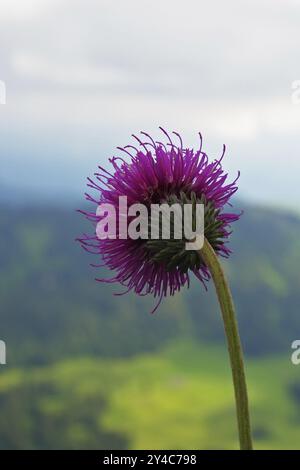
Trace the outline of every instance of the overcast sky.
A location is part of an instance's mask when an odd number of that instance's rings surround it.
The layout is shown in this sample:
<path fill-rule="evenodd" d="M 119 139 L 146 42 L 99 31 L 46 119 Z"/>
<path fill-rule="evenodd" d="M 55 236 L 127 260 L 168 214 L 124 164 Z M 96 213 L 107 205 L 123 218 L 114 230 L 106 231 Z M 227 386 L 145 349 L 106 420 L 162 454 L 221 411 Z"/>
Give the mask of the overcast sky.
<path fill-rule="evenodd" d="M 224 142 L 227 147 L 227 158 L 223 161 L 232 176 L 241 169 L 240 195 L 264 203 L 297 207 L 300 200 L 299 174 L 300 170 L 300 105 L 292 102 L 292 83 L 300 78 L 300 0 L 229 0 L 225 1 L 129 0 L 0 0 L 0 78 L 6 84 L 6 105 L 0 105 L 0 184 L 56 193 L 64 189 L 80 195 L 84 190 L 85 177 L 95 172 L 98 161 L 102 163 L 113 154 L 116 146 L 129 143 L 130 133 L 142 130 L 158 133 L 158 125 L 181 132 L 188 144 L 197 146 L 197 131 L 203 132 L 205 150 L 214 158 L 220 154 Z"/>

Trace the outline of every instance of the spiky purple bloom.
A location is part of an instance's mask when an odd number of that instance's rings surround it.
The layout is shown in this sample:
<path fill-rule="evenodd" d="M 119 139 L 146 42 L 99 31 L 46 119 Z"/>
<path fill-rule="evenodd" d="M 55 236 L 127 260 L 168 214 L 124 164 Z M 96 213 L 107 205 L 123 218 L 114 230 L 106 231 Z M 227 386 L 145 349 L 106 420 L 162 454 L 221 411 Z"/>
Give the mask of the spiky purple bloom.
<path fill-rule="evenodd" d="M 231 183 L 226 184 L 227 176 L 222 167 L 222 160 L 225 153 L 225 145 L 221 158 L 210 162 L 207 156 L 202 150 L 202 138 L 200 134 L 200 148 L 196 150 L 184 148 L 180 134 L 173 132 L 179 140 L 178 146 L 174 143 L 166 131 L 160 128 L 167 138 L 166 144 L 152 140 L 151 136 L 142 131 L 142 139 L 132 135 L 137 142 L 137 146 L 128 145 L 123 148 L 118 147 L 125 157 L 114 157 L 110 159 L 113 169 L 112 174 L 100 166 L 95 176 L 96 182 L 88 177 L 88 186 L 97 191 L 96 199 L 86 193 L 86 199 L 96 204 L 109 203 L 113 205 L 118 213 L 119 196 L 127 196 L 128 204 L 141 203 L 147 206 L 164 202 L 183 202 L 195 200 L 204 203 L 205 211 L 205 236 L 218 254 L 225 257 L 229 257 L 230 251 L 226 243 L 231 232 L 230 225 L 239 218 L 240 214 L 225 211 L 225 207 L 237 189 L 236 182 L 239 176 Z M 154 240 L 110 239 L 99 240 L 95 232 L 90 235 L 85 235 L 78 240 L 86 251 L 102 256 L 104 265 L 115 272 L 115 276 L 109 279 L 97 279 L 98 281 L 112 283 L 116 282 L 126 287 L 125 293 L 131 290 L 140 295 L 152 294 L 159 299 L 158 304 L 164 296 L 173 295 L 185 285 L 189 287 L 191 271 L 204 285 L 211 275 L 198 252 L 190 251 L 183 253 L 180 244 L 161 245 Z M 95 226 L 99 219 L 94 212 L 81 211 Z"/>

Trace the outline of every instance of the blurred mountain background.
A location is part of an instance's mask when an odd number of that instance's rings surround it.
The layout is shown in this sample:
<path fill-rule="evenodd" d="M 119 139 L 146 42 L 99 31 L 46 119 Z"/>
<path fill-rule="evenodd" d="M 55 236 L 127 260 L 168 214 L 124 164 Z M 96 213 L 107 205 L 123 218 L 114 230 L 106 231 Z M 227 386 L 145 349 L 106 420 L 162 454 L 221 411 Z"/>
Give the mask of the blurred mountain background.
<path fill-rule="evenodd" d="M 0 0 L 0 338 L 7 344 L 7 365 L 0 366 L 0 448 L 134 448 L 181 449 L 238 448 L 232 387 L 221 318 L 212 285 L 207 292 L 194 280 L 191 289 L 163 302 L 155 315 L 149 314 L 155 304 L 153 298 L 112 295 L 123 288 L 96 283 L 93 278 L 108 274 L 88 267 L 95 259 L 84 252 L 74 238 L 91 228 L 74 209 L 81 208 L 86 175 L 91 176 L 100 164 L 108 169 L 108 157 L 119 155 L 115 148 L 136 142 L 129 135 L 144 130 L 157 140 L 164 138 L 158 127 L 181 132 L 185 146 L 199 148 L 198 130 L 203 134 L 203 149 L 212 160 L 221 156 L 224 142 L 227 146 L 224 166 L 231 182 L 241 170 L 237 207 L 245 210 L 242 219 L 235 224 L 231 244 L 234 253 L 225 264 L 233 290 L 246 358 L 256 448 L 300 448 L 300 366 L 291 365 L 291 341 L 300 338 L 300 225 L 299 206 L 300 138 L 300 86 L 299 74 L 300 0 L 229 0 L 225 1 L 181 0 L 113 2 L 109 0 Z"/>
<path fill-rule="evenodd" d="M 8 366 L 1 366 L 0 387 L 0 448 L 237 448 L 233 396 L 222 324 L 212 285 L 206 293 L 201 285 L 194 280 L 191 288 L 164 302 L 154 315 L 150 314 L 155 300 L 129 294 L 117 297 L 112 294 L 123 290 L 118 286 L 110 286 L 93 281 L 100 271 L 88 266 L 97 259 L 85 253 L 75 241 L 76 237 L 91 228 L 86 220 L 74 210 L 79 206 L 64 203 L 36 204 L 20 199 L 21 203 L 1 203 L 0 208 L 0 314 L 1 338 L 6 340 Z M 233 254 L 229 261 L 224 261 L 231 283 L 236 304 L 242 339 L 247 357 L 256 448 L 298 447 L 300 440 L 300 370 L 290 362 L 291 342 L 300 335 L 300 285 L 299 276 L 300 254 L 300 218 L 292 213 L 239 203 L 245 212 L 240 221 L 235 224 L 231 242 Z"/>

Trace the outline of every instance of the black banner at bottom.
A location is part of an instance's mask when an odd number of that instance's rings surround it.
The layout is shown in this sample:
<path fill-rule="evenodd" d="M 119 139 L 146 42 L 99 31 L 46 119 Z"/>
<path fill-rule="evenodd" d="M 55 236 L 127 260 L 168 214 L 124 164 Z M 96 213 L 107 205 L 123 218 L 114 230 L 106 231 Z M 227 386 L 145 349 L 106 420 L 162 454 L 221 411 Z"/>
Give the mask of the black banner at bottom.
<path fill-rule="evenodd" d="M 103 465 L 107 467 L 120 465 L 126 468 L 135 468 L 144 465 L 153 466 L 162 465 L 166 466 L 170 465 L 175 466 L 180 465 L 191 466 L 214 463 L 223 464 L 228 460 L 228 462 L 236 461 L 247 459 L 247 462 L 256 460 L 270 462 L 274 453 L 279 451 L 216 451 L 211 450 L 203 451 L 179 450 L 181 451 L 167 450 L 162 451 L 154 450 L 95 450 L 89 451 L 73 450 L 51 450 L 19 451 L 3 450 L 0 455 L 1 463 L 8 462 L 11 464 L 28 464 L 32 465 L 37 464 L 40 468 L 42 464 L 52 465 L 81 466 L 84 468 L 96 468 Z M 300 451 L 284 451 L 285 466 L 288 455 Z"/>

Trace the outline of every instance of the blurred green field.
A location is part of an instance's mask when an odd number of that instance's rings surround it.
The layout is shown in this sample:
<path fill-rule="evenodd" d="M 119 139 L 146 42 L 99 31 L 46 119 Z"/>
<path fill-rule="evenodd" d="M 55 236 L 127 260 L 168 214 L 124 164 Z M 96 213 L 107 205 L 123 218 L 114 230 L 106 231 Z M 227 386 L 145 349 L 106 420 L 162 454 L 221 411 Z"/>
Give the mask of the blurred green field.
<path fill-rule="evenodd" d="M 80 448 L 181 449 L 237 449 L 235 414 L 232 387 L 226 349 L 216 346 L 195 344 L 183 341 L 171 344 L 159 352 L 140 355 L 126 359 L 97 359 L 89 357 L 64 361 L 48 367 L 6 371 L 1 368 L 0 387 L 0 447 L 5 448 Z M 292 365 L 288 356 L 247 360 L 247 369 L 255 445 L 256 449 L 300 449 L 300 368 Z"/>
<path fill-rule="evenodd" d="M 191 289 L 163 302 L 154 316 L 149 314 L 154 305 L 153 300 L 129 295 L 116 297 L 111 294 L 121 290 L 94 282 L 94 276 L 107 276 L 106 270 L 92 270 L 87 264 L 92 261 L 74 241 L 75 237 L 86 230 L 86 223 L 74 211 L 74 207 L 0 207 L 0 315 L 1 337 L 7 343 L 7 365 L 0 368 L 0 449 L 7 449 L 139 449 L 185 449 L 238 448 L 233 392 L 221 318 L 213 286 L 206 293 L 196 282 L 192 282 Z M 232 287 L 247 364 L 255 447 L 266 449 L 300 449 L 300 368 L 290 363 L 291 343 L 300 336 L 300 282 L 298 273 L 300 260 L 300 220 L 298 216 L 256 207 L 244 207 L 245 213 L 232 237 L 233 256 L 225 264 Z"/>

